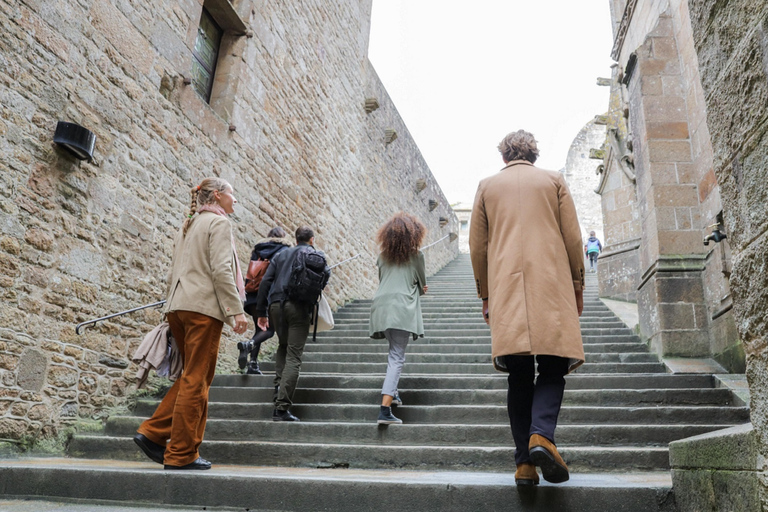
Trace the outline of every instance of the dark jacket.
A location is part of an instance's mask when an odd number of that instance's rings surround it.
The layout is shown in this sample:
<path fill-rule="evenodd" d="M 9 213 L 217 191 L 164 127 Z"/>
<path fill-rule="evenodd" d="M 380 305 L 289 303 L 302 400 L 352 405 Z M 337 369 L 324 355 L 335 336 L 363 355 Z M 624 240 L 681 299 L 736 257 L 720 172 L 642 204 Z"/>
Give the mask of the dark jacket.
<path fill-rule="evenodd" d="M 255 245 L 250 260 L 259 260 L 257 259 L 270 260 L 277 254 L 283 250 L 293 246 L 293 241 L 289 238 L 265 238 L 258 241 Z M 255 308 L 257 300 L 257 293 L 247 293 L 244 305 L 244 310 L 252 316 L 255 316 Z"/>
<path fill-rule="evenodd" d="M 281 302 L 287 300 L 286 290 L 291 272 L 291 264 L 294 253 L 302 247 L 312 247 L 305 243 L 300 243 L 295 247 L 281 251 L 272 259 L 260 286 L 256 303 L 255 314 L 256 317 L 267 317 L 267 310 L 270 305 L 276 302 Z M 325 273 L 330 278 L 330 269 L 326 264 Z M 316 251 L 323 255 L 322 251 Z"/>

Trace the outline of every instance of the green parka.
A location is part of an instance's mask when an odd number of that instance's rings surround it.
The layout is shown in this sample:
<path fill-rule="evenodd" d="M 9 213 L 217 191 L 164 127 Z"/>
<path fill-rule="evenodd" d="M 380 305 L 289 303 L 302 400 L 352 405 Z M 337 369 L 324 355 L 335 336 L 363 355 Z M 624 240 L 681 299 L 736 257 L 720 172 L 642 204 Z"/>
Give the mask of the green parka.
<path fill-rule="evenodd" d="M 380 285 L 374 296 L 371 311 L 369 330 L 370 337 L 377 339 L 384 338 L 384 330 L 389 329 L 398 329 L 407 331 L 413 334 L 414 339 L 424 336 L 424 330 L 420 302 L 420 295 L 424 294 L 424 286 L 426 285 L 425 262 L 423 253 L 419 251 L 407 263 L 400 265 L 389 264 L 379 255 L 377 262 L 379 273 Z"/>

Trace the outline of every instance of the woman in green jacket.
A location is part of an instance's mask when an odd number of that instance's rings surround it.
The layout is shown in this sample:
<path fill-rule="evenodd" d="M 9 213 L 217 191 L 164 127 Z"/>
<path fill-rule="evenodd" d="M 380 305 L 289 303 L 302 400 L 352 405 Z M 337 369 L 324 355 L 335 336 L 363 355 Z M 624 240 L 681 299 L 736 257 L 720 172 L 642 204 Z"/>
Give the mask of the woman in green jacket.
<path fill-rule="evenodd" d="M 400 212 L 384 224 L 377 233 L 377 240 L 381 248 L 377 263 L 379 271 L 380 285 L 373 299 L 369 330 L 371 338 L 378 339 L 386 338 L 389 343 L 388 368 L 382 389 L 382 400 L 378 420 L 378 424 L 397 424 L 403 422 L 392 414 L 391 405 L 402 405 L 397 389 L 400 376 L 405 360 L 405 351 L 410 337 L 423 337 L 424 333 L 420 302 L 420 296 L 427 292 L 424 255 L 419 249 L 426 232 L 424 224 L 412 215 Z"/>

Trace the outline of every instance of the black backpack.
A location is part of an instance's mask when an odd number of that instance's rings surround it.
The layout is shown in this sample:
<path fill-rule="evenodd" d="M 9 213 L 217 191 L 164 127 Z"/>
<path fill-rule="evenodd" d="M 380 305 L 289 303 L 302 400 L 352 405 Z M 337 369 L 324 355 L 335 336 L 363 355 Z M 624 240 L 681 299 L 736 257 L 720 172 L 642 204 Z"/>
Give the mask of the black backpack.
<path fill-rule="evenodd" d="M 308 304 L 314 304 L 318 302 L 321 292 L 326 285 L 329 277 L 325 272 L 327 266 L 325 257 L 310 246 L 298 248 L 294 254 L 290 266 L 290 274 L 286 288 L 286 293 L 288 300 Z"/>

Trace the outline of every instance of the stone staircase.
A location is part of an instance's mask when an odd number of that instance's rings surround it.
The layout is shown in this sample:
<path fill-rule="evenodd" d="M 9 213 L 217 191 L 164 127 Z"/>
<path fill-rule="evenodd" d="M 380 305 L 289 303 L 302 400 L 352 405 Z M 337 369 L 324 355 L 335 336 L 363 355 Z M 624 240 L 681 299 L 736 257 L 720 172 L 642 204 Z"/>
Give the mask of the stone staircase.
<path fill-rule="evenodd" d="M 298 423 L 272 423 L 272 376 L 217 375 L 210 393 L 209 420 L 201 453 L 216 464 L 205 476 L 161 473 L 166 486 L 183 478 L 207 483 L 170 503 L 274 510 L 560 510 L 558 502 L 569 510 L 675 510 L 670 490 L 668 442 L 747 422 L 748 410 L 728 389 L 716 388 L 712 374 L 668 374 L 665 366 L 597 297 L 595 275 L 589 275 L 581 324 L 587 362 L 568 378 L 557 434 L 558 447 L 572 471 L 572 481 L 557 487 L 544 483 L 528 495 L 514 492 L 514 450 L 506 410 L 506 378 L 490 365 L 490 333 L 482 318 L 468 257 L 464 254 L 428 280 L 430 288 L 422 303 L 426 337 L 410 343 L 400 391 L 405 405 L 395 408 L 404 425 L 379 426 L 375 423 L 386 364 L 386 342 L 367 338 L 370 301 L 358 300 L 337 311 L 335 330 L 319 334 L 317 343 L 308 342 L 293 411 L 302 421 Z M 75 475 L 90 471 L 104 479 L 121 480 L 93 459 L 139 461 L 122 465 L 131 487 L 160 485 L 146 477 L 146 469 L 159 470 L 159 466 L 146 462 L 131 440 L 139 423 L 155 409 L 156 401 L 139 402 L 133 417 L 110 417 L 102 435 L 77 435 L 69 445 L 69 456 L 88 460 L 71 463 L 67 469 Z M 21 486 L 44 478 L 27 467 L 26 481 L 11 466 L 0 465 L 0 478 L 14 476 Z M 233 478 L 246 489 L 265 489 L 263 495 L 227 493 Z M 400 508 L 390 508 L 394 484 Z M 278 497 L 268 491 L 275 481 L 282 486 Z M 315 502 L 307 497 L 307 489 L 316 489 Z M 261 368 L 270 373 L 274 364 L 266 361 Z M 112 497 L 94 496 L 90 499 L 117 499 L 118 489 Z M 350 499 L 339 501 L 338 492 Z"/>

